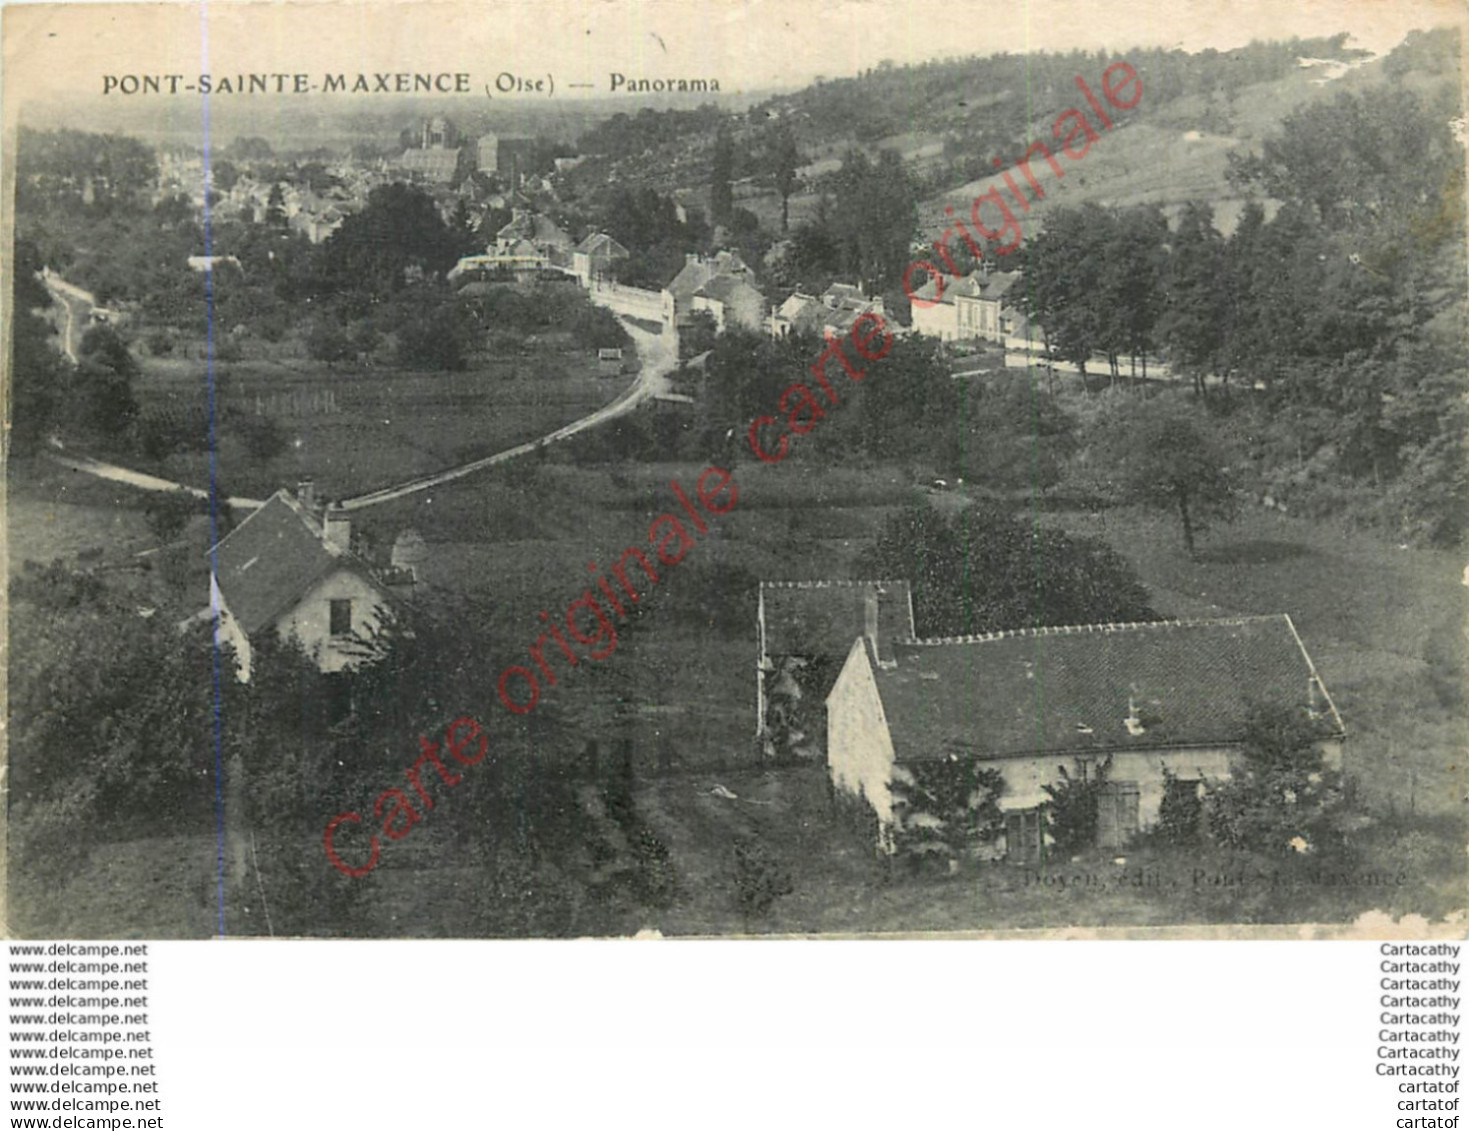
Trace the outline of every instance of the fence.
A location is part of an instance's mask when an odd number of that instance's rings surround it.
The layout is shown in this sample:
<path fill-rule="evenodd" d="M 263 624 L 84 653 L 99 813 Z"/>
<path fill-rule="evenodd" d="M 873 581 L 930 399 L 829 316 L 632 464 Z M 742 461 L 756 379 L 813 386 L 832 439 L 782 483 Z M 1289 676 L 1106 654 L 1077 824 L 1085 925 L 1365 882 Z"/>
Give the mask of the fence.
<path fill-rule="evenodd" d="M 335 390 L 300 388 L 264 394 L 241 395 L 236 399 L 241 408 L 258 416 L 280 417 L 328 415 L 335 415 L 342 411 L 336 400 Z"/>

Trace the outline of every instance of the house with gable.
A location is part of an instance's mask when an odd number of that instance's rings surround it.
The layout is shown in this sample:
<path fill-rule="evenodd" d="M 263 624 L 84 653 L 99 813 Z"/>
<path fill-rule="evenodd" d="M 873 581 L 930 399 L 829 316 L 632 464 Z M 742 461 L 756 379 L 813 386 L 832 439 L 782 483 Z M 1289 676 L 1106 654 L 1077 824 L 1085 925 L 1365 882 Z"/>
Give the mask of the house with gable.
<path fill-rule="evenodd" d="M 511 254 L 517 249 L 530 247 L 551 262 L 570 267 L 570 258 L 574 245 L 572 238 L 549 217 L 531 209 L 514 208 L 512 214 L 512 219 L 497 231 L 494 245 L 488 249 L 488 254 Z"/>
<path fill-rule="evenodd" d="M 297 497 L 282 488 L 211 549 L 211 601 L 217 642 L 233 649 L 238 679 L 247 683 L 253 670 L 253 644 L 268 634 L 297 641 L 323 672 L 339 672 L 356 666 L 364 660 L 363 644 L 397 600 L 350 547 L 351 528 L 345 514 L 330 507 L 319 511 L 309 484 L 303 484 Z"/>
<path fill-rule="evenodd" d="M 630 255 L 628 249 L 606 233 L 594 232 L 586 237 L 572 252 L 572 269 L 583 287 L 590 288 L 593 282 L 607 274 L 615 262 L 628 259 Z"/>
<path fill-rule="evenodd" d="M 732 321 L 758 331 L 763 323 L 764 301 L 762 297 L 755 308 L 751 324 L 747 300 L 750 293 L 759 294 L 756 275 L 735 251 L 721 250 L 714 255 L 706 257 L 697 253 L 686 253 L 684 266 L 662 291 L 664 325 L 677 329 L 685 327 L 695 310 L 704 309 L 714 313 L 713 305 L 717 303 L 725 315 L 733 313 Z M 708 285 L 719 279 L 739 280 L 748 287 L 735 296 L 733 287 L 720 284 L 711 290 Z M 696 305 L 696 296 L 702 300 Z"/>
<path fill-rule="evenodd" d="M 794 332 L 812 332 L 824 337 L 842 337 L 848 334 L 858 318 L 870 313 L 886 319 L 886 311 L 881 296 L 868 297 L 860 286 L 835 282 L 819 297 L 796 292 L 771 311 L 765 325 L 772 338 L 783 338 Z"/>
<path fill-rule="evenodd" d="M 1012 862 L 1035 863 L 1045 854 L 1044 787 L 1060 781 L 1060 766 L 1082 778 L 1110 758 L 1099 810 L 1098 847 L 1122 848 L 1132 835 L 1157 823 L 1166 788 L 1198 793 L 1201 780 L 1227 778 L 1238 758 L 1249 712 L 1255 704 L 1277 704 L 1307 712 L 1324 723 L 1323 753 L 1327 766 L 1340 770 L 1343 723 L 1289 615 L 1046 628 L 950 639 L 883 642 L 878 630 L 856 636 L 827 698 L 827 764 L 834 791 L 876 814 L 879 850 L 894 851 L 894 786 L 918 762 L 969 758 L 1000 771 L 1006 786 L 998 802 L 1005 816 L 1004 852 Z"/>
<path fill-rule="evenodd" d="M 886 648 L 915 637 L 910 587 L 906 581 L 807 581 L 761 581 L 757 601 L 757 737 L 768 756 L 822 757 L 825 716 L 822 708 L 856 637 L 862 635 L 884 642 Z"/>
<path fill-rule="evenodd" d="M 717 332 L 723 332 L 731 325 L 757 331 L 763 326 L 764 296 L 745 276 L 737 275 L 717 275 L 693 293 L 692 310 L 708 312 L 714 320 Z"/>
<path fill-rule="evenodd" d="M 912 319 L 914 332 L 948 341 L 985 341 L 1004 343 L 1017 314 L 1010 309 L 1006 296 L 1021 278 L 1018 272 L 990 272 L 986 264 L 963 278 L 945 276 L 940 289 L 940 279 L 930 278 L 912 294 Z"/>

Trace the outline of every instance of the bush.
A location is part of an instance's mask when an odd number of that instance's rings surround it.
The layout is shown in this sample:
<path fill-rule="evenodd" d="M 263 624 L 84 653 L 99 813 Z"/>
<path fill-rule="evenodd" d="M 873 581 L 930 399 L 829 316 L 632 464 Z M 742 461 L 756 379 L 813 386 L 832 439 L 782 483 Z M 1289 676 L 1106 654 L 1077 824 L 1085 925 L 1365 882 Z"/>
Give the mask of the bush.
<path fill-rule="evenodd" d="M 1326 770 L 1319 744 L 1323 734 L 1321 725 L 1289 707 L 1263 706 L 1252 708 L 1238 766 L 1229 780 L 1208 785 L 1204 803 L 1210 837 L 1228 847 L 1274 854 L 1337 850 L 1339 818 L 1350 808 L 1340 773 Z"/>
<path fill-rule="evenodd" d="M 151 493 L 144 507 L 145 519 L 150 530 L 160 542 L 169 543 L 178 538 L 186 528 L 191 518 L 202 510 L 202 501 L 183 489 L 174 491 Z"/>
<path fill-rule="evenodd" d="M 1165 764 L 1162 771 L 1164 789 L 1155 833 L 1164 843 L 1177 846 L 1191 845 L 1198 842 L 1203 805 L 1197 782 L 1180 780 Z"/>
<path fill-rule="evenodd" d="M 629 838 L 637 869 L 634 887 L 638 899 L 648 906 L 661 909 L 670 908 L 676 896 L 676 874 L 669 850 L 662 840 L 646 827 L 641 827 Z"/>
<path fill-rule="evenodd" d="M 237 425 L 236 429 L 247 452 L 253 459 L 263 462 L 270 460 L 283 453 L 287 446 L 286 436 L 280 426 L 273 418 L 262 416 L 244 416 Z"/>
<path fill-rule="evenodd" d="M 1041 786 L 1051 800 L 1045 806 L 1047 830 L 1059 855 L 1068 857 L 1096 845 L 1099 825 L 1099 796 L 1110 774 L 1111 756 L 1098 763 L 1089 775 L 1078 763 L 1079 775 L 1074 778 L 1064 765 L 1059 768 L 1060 782 Z"/>
<path fill-rule="evenodd" d="M 777 899 L 794 892 L 794 885 L 788 871 L 760 841 L 748 838 L 736 842 L 733 851 L 732 874 L 734 901 L 747 926 L 754 920 L 766 917 Z"/>
<path fill-rule="evenodd" d="M 938 761 L 912 763 L 904 767 L 904 776 L 894 779 L 895 843 L 899 852 L 914 858 L 942 856 L 955 861 L 979 845 L 994 843 L 1004 830 L 1004 817 L 997 803 L 1005 788 L 1003 774 L 992 768 L 980 768 L 975 759 L 952 756 Z"/>

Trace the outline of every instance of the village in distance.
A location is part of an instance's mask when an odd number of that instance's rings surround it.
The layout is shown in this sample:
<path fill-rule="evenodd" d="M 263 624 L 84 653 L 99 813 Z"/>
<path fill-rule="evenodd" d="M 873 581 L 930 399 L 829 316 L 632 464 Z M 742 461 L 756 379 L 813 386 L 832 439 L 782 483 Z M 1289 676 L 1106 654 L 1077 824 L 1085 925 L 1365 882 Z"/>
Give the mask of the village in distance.
<path fill-rule="evenodd" d="M 560 118 L 387 97 L 347 121 L 258 121 L 205 147 L 170 123 L 102 122 L 29 107 L 17 136 L 7 498 L 9 569 L 8 885 L 12 932 L 29 937 L 572 937 L 1251 927 L 1463 912 L 1466 874 L 1466 535 L 1469 529 L 1463 106 L 1457 32 L 1434 29 L 1375 56 L 1337 36 L 1195 53 L 1172 49 L 1002 55 L 884 66 L 773 95 L 596 101 Z"/>

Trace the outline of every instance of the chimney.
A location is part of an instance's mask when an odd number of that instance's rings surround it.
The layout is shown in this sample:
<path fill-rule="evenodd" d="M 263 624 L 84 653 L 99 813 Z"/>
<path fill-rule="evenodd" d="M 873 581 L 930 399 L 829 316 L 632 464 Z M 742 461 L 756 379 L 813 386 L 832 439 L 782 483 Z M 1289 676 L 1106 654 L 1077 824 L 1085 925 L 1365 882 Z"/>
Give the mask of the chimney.
<path fill-rule="evenodd" d="M 864 635 L 870 644 L 875 660 L 880 663 L 882 658 L 879 643 L 879 593 L 875 587 L 870 587 L 865 590 L 864 597 Z"/>
<path fill-rule="evenodd" d="M 316 503 L 313 480 L 308 478 L 298 481 L 297 495 L 299 504 L 307 511 L 314 511 Z"/>
<path fill-rule="evenodd" d="M 338 504 L 333 504 L 325 510 L 323 517 L 322 531 L 323 543 L 345 552 L 350 551 L 351 524 L 345 513 Z"/>
<path fill-rule="evenodd" d="M 685 253 L 686 266 L 695 266 L 699 264 L 701 260 L 700 254 L 696 252 Z"/>

